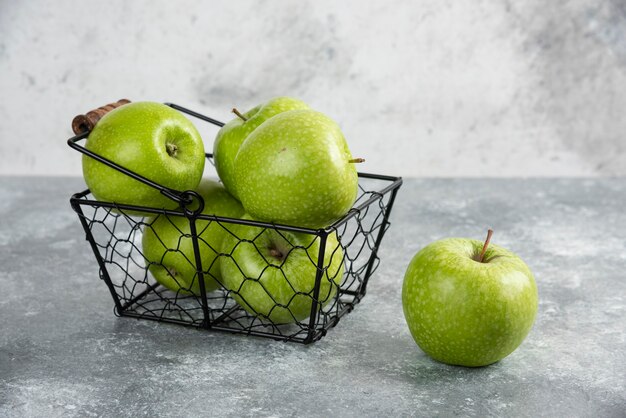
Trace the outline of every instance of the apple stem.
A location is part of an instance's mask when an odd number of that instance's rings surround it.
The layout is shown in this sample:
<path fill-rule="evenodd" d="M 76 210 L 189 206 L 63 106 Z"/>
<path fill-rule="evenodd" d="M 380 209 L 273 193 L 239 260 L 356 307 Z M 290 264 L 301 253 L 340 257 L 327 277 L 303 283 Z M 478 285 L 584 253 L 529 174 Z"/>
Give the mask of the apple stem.
<path fill-rule="evenodd" d="M 486 239 L 479 258 L 479 262 L 483 263 L 484 256 L 486 252 L 488 246 L 490 242 L 491 238 L 493 234 L 493 230 L 492 229 L 488 229 L 488 231 Z"/>
<path fill-rule="evenodd" d="M 247 118 L 243 116 L 244 115 L 240 113 L 237 108 L 233 108 L 232 111 L 232 112 L 240 118 L 245 122 L 248 120 Z"/>
<path fill-rule="evenodd" d="M 167 145 L 166 143 L 166 148 L 168 155 L 172 157 L 176 157 L 177 152 L 178 148 L 175 144 L 172 144 L 168 143 Z"/>
<path fill-rule="evenodd" d="M 365 159 L 363 158 L 353 158 L 348 161 L 348 163 L 361 163 L 365 162 Z"/>
<path fill-rule="evenodd" d="M 274 248 L 271 248 L 270 251 L 270 255 L 277 258 L 282 258 L 283 256 L 283 254 L 278 250 Z"/>

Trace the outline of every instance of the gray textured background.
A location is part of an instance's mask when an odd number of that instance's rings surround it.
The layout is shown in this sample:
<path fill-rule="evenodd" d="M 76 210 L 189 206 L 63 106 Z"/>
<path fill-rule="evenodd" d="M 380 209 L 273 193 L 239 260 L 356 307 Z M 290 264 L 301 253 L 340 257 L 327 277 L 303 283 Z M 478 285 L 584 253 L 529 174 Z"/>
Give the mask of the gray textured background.
<path fill-rule="evenodd" d="M 324 417 L 471 417 L 624 418 L 626 409 L 626 249 L 626 183 L 621 179 L 407 179 L 399 192 L 391 217 L 391 226 L 381 245 L 381 264 L 371 278 L 363 301 L 320 341 L 309 346 L 199 331 L 179 326 L 114 317 L 112 301 L 75 214 L 69 208 L 67 197 L 82 186 L 81 178 L 5 178 L 0 180 L 0 337 L 0 418 L 178 417 Z M 535 274 L 539 293 L 539 309 L 533 329 L 517 351 L 490 367 L 467 369 L 434 362 L 417 347 L 404 320 L 401 293 L 404 272 L 414 253 L 429 242 L 448 236 L 482 237 L 486 221 L 495 229 L 494 242 L 519 253 Z"/>
<path fill-rule="evenodd" d="M 364 171 L 414 176 L 577 176 L 626 174 L 626 119 L 622 114 L 626 108 L 626 3 L 622 0 L 577 0 L 555 3 L 533 0 L 523 2 L 489 1 L 457 2 L 425 1 L 255 1 L 177 2 L 155 1 L 26 1 L 0 0 L 0 174 L 47 174 L 80 175 L 80 158 L 63 143 L 70 134 L 69 122 L 75 114 L 119 98 L 174 101 L 226 120 L 233 105 L 245 109 L 276 95 L 296 95 L 340 122 L 355 155 L 367 158 Z M 203 132 L 207 146 L 211 147 L 214 131 Z"/>

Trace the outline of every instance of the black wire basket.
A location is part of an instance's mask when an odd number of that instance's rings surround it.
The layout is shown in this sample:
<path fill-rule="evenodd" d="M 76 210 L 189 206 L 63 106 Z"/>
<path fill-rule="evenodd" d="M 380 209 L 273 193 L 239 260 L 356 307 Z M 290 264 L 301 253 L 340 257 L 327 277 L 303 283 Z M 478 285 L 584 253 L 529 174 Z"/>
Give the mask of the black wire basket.
<path fill-rule="evenodd" d="M 88 150 L 78 143 L 89 135 L 85 132 L 68 139 L 69 146 L 154 188 L 180 204 L 177 210 L 169 210 L 96 201 L 87 189 L 70 198 L 72 208 L 78 215 L 99 266 L 99 277 L 107 284 L 114 301 L 116 315 L 173 323 L 211 330 L 251 335 L 307 344 L 319 340 L 364 297 L 369 279 L 379 265 L 378 251 L 389 224 L 389 216 L 402 179 L 398 177 L 359 173 L 359 195 L 352 209 L 332 225 L 320 230 L 203 214 L 204 201 L 198 193 L 191 191 L 176 191 L 157 184 Z M 267 266 L 253 274 L 243 268 L 236 252 L 247 247 L 262 254 L 264 237 L 270 235 L 282 241 L 281 262 L 268 262 Z M 173 254 L 185 260 L 192 272 L 191 284 L 166 287 L 155 279 L 155 271 L 163 267 L 164 256 Z M 163 242 L 163 259 L 146 256 L 142 247 L 142 236 L 149 233 L 159 239 L 156 222 L 165 223 L 176 229 L 179 238 L 174 244 Z M 227 249 L 219 248 L 206 238 L 209 230 L 218 230 L 234 244 Z M 170 107 L 221 128 L 223 123 L 175 104 L 167 103 Z M 220 277 L 218 263 L 229 263 L 238 279 Z M 299 268 L 289 267 L 288 262 L 297 258 Z M 270 280 L 279 281 L 280 292 L 271 286 Z M 210 265 L 203 256 L 208 252 L 212 253 Z M 168 271 L 172 280 L 176 281 L 176 272 Z M 205 155 L 212 162 L 212 154 Z M 192 248 L 191 253 L 182 249 Z"/>

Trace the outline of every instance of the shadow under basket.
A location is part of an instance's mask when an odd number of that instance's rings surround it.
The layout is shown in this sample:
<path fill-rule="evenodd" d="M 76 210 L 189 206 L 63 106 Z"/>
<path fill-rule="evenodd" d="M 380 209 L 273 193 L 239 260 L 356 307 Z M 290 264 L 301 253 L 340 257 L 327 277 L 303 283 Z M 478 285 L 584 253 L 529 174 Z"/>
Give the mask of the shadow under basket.
<path fill-rule="evenodd" d="M 67 140 L 71 147 L 159 190 L 166 195 L 181 202 L 180 209 L 166 210 L 96 201 L 88 190 L 72 195 L 71 206 L 78 215 L 99 266 L 99 277 L 107 284 L 114 301 L 116 315 L 173 323 L 211 330 L 264 337 L 307 344 L 319 340 L 364 297 L 368 281 L 379 265 L 378 250 L 389 224 L 389 216 L 402 178 L 359 173 L 359 194 L 353 208 L 343 217 L 327 228 L 315 230 L 306 228 L 201 214 L 197 211 L 188 210 L 190 199 L 203 199 L 193 192 L 177 192 L 154 183 L 87 150 L 78 143 L 89 135 L 84 133 Z M 153 242 L 162 245 L 162 257 L 147 256 L 142 246 L 142 236 L 151 233 Z M 177 272 L 168 268 L 167 260 L 173 257 L 192 275 L 184 281 L 177 282 Z M 223 123 L 174 104 L 167 104 L 179 111 L 218 126 Z M 267 240 L 280 241 L 280 259 L 267 258 Z M 179 284 L 169 289 L 153 278 L 158 271 L 169 276 L 170 283 Z M 156 228 L 157 222 L 179 236 L 174 242 L 158 235 L 164 230 Z M 251 257 L 268 262 L 252 272 L 249 267 Z M 221 236 L 229 248 L 216 244 L 213 236 Z M 221 277 L 224 271 L 231 271 L 233 276 Z M 211 153 L 206 156 L 212 162 Z"/>

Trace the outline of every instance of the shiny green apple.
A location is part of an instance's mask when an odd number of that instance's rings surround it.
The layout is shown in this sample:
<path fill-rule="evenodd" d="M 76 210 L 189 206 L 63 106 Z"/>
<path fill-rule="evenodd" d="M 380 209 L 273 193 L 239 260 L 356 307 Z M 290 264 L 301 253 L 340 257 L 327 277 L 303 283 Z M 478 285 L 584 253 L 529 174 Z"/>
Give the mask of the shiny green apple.
<path fill-rule="evenodd" d="M 222 252 L 231 255 L 221 260 L 222 284 L 231 291 L 231 296 L 249 313 L 277 324 L 298 322 L 310 316 L 317 270 L 316 265 L 320 248 L 320 238 L 314 235 L 240 225 L 230 225 L 231 233 L 223 239 Z M 318 298 L 315 303 L 319 303 L 323 306 L 330 302 L 336 294 L 337 288 L 341 283 L 344 270 L 343 252 L 334 233 L 327 236 L 324 258 L 324 273 L 321 279 Z"/>
<path fill-rule="evenodd" d="M 122 106 L 106 114 L 96 125 L 88 137 L 85 146 L 89 150 L 161 185 L 179 191 L 194 190 L 198 185 L 202 176 L 206 159 L 202 139 L 191 121 L 178 111 L 160 103 L 146 102 L 134 102 Z M 177 202 L 164 196 L 157 190 L 97 161 L 86 155 L 82 156 L 82 165 L 85 182 L 97 200 L 133 205 L 172 209 L 178 206 Z"/>
<path fill-rule="evenodd" d="M 416 254 L 410 263 L 405 275 L 402 292 L 402 300 L 405 317 L 411 333 L 419 347 L 432 358 L 445 363 L 472 367 L 489 365 L 502 359 L 514 351 L 522 342 L 530 331 L 537 311 L 538 299 L 536 284 L 532 273 L 526 264 L 512 252 L 493 244 L 488 246 L 481 262 L 480 257 L 484 244 L 478 240 L 451 238 L 431 243 Z"/>
<path fill-rule="evenodd" d="M 333 120 L 321 113 L 311 110 L 291 110 L 275 116 L 264 123 L 251 133 L 241 147 L 235 159 L 235 176 L 240 200 L 247 212 L 256 219 L 278 223 L 314 228 L 326 227 L 349 211 L 357 197 L 358 185 L 358 176 L 349 148 L 339 127 Z"/>
<path fill-rule="evenodd" d="M 200 286 L 196 273 L 196 265 L 189 221 L 185 216 L 170 216 L 160 215 L 154 219 L 147 222 L 142 237 L 142 251 L 151 272 L 155 279 L 170 290 L 182 293 L 200 295 Z M 196 220 L 196 230 L 199 236 L 198 243 L 204 278 L 206 292 L 214 290 L 219 287 L 220 273 L 220 257 L 218 257 L 225 231 L 218 222 L 201 220 Z M 244 212 L 240 203 L 228 193 L 220 183 L 204 178 L 196 190 L 204 200 L 205 204 L 202 214 L 236 218 L 243 216 Z"/>
<path fill-rule="evenodd" d="M 297 99 L 286 97 L 276 97 L 263 104 L 257 106 L 246 112 L 240 117 L 235 118 L 223 126 L 219 131 L 214 142 L 213 153 L 213 157 L 216 169 L 221 180 L 229 192 L 234 196 L 238 198 L 239 195 L 235 185 L 234 166 L 234 161 L 241 145 L 248 136 L 265 121 L 276 115 L 286 111 L 297 109 L 307 109 L 308 105 Z"/>

